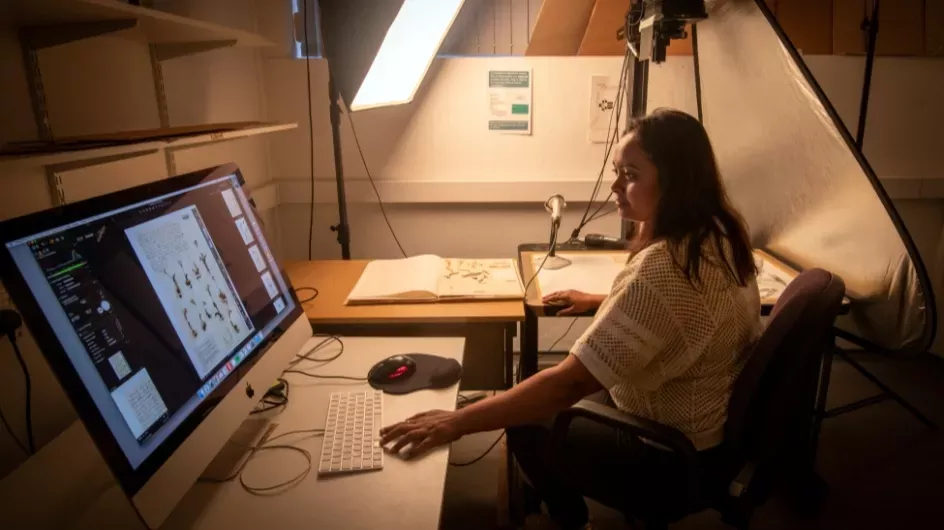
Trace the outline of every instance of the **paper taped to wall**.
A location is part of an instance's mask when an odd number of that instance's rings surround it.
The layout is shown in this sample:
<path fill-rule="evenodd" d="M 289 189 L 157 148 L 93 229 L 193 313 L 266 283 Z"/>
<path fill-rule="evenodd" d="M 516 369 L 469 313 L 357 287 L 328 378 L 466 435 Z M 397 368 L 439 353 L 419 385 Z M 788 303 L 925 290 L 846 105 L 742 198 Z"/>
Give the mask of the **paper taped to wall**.
<path fill-rule="evenodd" d="M 489 70 L 488 101 L 489 106 L 488 123 L 489 130 L 508 133 L 529 135 L 531 133 L 532 97 L 531 71 L 507 71 Z"/>
<path fill-rule="evenodd" d="M 615 111 L 619 85 L 618 79 L 607 75 L 592 75 L 591 80 L 591 92 L 589 114 L 588 140 L 592 143 L 607 143 L 611 134 L 611 129 L 615 124 L 617 129 L 621 126 L 613 123 L 613 116 Z"/>

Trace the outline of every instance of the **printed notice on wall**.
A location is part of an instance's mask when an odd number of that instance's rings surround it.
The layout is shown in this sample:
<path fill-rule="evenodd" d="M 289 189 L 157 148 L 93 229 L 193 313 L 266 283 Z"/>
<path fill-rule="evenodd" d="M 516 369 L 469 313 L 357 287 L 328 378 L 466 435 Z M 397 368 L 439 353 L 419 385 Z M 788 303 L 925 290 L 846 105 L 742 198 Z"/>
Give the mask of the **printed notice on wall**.
<path fill-rule="evenodd" d="M 488 124 L 489 130 L 506 133 L 527 135 L 531 134 L 532 111 L 532 71 L 519 71 L 489 70 L 489 118 Z"/>

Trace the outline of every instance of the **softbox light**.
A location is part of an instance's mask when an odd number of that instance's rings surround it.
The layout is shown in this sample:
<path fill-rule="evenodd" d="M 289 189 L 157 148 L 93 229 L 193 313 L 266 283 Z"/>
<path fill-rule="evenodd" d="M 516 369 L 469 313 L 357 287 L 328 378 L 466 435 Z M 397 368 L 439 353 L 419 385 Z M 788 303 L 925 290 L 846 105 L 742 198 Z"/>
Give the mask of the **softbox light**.
<path fill-rule="evenodd" d="M 324 45 L 324 55 L 328 60 L 332 78 L 343 100 L 352 111 L 408 103 L 412 100 L 465 0 L 320 0 L 322 34 Z"/>
<path fill-rule="evenodd" d="M 753 243 L 800 270 L 819 266 L 839 275 L 845 281 L 848 297 L 853 300 L 850 318 L 839 323 L 842 328 L 903 356 L 926 351 L 935 335 L 936 315 L 931 282 L 914 244 L 889 197 L 826 96 L 762 0 L 717 0 L 708 2 L 708 18 L 698 24 L 698 49 L 704 117 L 730 197 L 749 223 Z"/>

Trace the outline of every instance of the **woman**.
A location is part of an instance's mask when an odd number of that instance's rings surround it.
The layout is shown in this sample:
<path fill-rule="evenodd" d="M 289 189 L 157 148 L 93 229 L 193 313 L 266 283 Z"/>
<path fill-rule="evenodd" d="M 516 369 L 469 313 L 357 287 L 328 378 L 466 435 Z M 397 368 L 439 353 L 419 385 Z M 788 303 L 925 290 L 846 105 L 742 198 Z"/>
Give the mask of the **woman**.
<path fill-rule="evenodd" d="M 627 440 L 616 431 L 590 422 L 573 422 L 567 441 L 572 454 L 565 463 L 548 461 L 548 419 L 581 399 L 604 390 L 616 408 L 674 427 L 689 437 L 698 451 L 707 452 L 721 443 L 731 386 L 747 360 L 743 354 L 761 332 L 760 307 L 753 256 L 744 222 L 727 200 L 707 133 L 696 119 L 677 110 L 661 109 L 632 122 L 614 154 L 615 181 L 612 185 L 621 217 L 636 222 L 635 236 L 630 243 L 630 257 L 591 324 L 564 361 L 529 378 L 507 392 L 453 412 L 429 411 L 381 430 L 382 443 L 396 453 L 406 448 L 411 457 L 470 433 L 506 428 L 510 447 L 526 475 L 547 506 L 551 518 L 563 529 L 584 528 L 589 518 L 582 495 L 595 496 L 598 489 L 625 499 L 650 486 L 647 477 L 666 476 L 659 457 L 666 453 L 637 439 Z M 569 294 L 573 313 L 588 309 L 594 302 Z"/>

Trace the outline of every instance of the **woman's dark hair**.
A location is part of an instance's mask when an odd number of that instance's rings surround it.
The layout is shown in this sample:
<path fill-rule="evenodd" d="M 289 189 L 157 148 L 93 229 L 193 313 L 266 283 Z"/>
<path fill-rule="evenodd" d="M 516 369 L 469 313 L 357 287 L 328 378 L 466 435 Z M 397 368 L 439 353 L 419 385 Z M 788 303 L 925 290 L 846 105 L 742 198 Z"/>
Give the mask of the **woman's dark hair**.
<path fill-rule="evenodd" d="M 626 132 L 634 133 L 644 151 L 657 169 L 660 198 L 654 220 L 654 237 L 666 240 L 676 261 L 691 283 L 700 282 L 700 266 L 704 258 L 703 247 L 705 241 L 711 238 L 733 279 L 743 286 L 756 271 L 749 236 L 743 219 L 730 203 L 723 185 L 709 138 L 702 124 L 695 118 L 679 110 L 660 108 L 648 115 L 632 120 Z M 724 250 L 724 240 L 728 242 L 730 254 Z"/>

